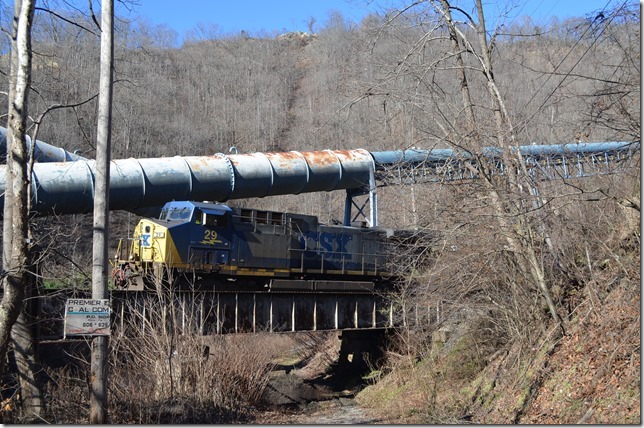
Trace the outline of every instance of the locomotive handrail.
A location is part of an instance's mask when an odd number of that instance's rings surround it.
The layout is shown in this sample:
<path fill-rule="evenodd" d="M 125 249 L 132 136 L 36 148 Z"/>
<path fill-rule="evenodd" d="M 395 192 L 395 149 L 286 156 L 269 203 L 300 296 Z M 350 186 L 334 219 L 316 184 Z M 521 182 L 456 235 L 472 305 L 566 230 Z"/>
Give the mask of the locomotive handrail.
<path fill-rule="evenodd" d="M 361 252 L 352 252 L 351 257 L 359 256 L 360 258 L 361 274 L 368 274 L 371 270 L 364 270 L 367 263 L 366 257 L 372 257 L 374 261 L 374 265 L 373 272 L 377 274 L 379 272 L 386 272 L 386 262 L 383 266 L 383 271 L 378 264 L 379 259 L 383 257 L 381 253 L 360 251 Z M 321 268 L 320 267 L 321 272 L 324 272 L 324 260 L 330 261 L 328 257 L 324 257 L 325 255 L 334 254 L 342 256 L 339 260 L 341 263 L 343 273 L 345 273 L 346 253 L 319 251 L 321 252 L 315 253 L 320 256 Z M 301 253 L 300 262 L 300 270 L 303 271 L 305 253 L 313 250 L 307 249 L 289 248 L 287 252 L 297 253 Z"/>

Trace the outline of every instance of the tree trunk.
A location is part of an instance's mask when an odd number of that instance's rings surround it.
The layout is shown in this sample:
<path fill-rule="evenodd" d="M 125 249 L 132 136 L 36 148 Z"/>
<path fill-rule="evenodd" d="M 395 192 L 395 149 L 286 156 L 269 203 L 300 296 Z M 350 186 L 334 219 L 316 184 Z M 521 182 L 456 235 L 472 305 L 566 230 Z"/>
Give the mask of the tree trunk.
<path fill-rule="evenodd" d="M 109 263 L 108 254 L 109 232 L 109 195 L 112 95 L 113 53 L 113 0 L 102 0 L 101 41 L 101 55 L 97 137 L 95 197 L 94 201 L 92 293 L 93 299 L 103 299 L 108 297 L 108 271 Z M 91 373 L 90 423 L 97 424 L 107 423 L 108 392 L 107 383 L 107 364 L 108 338 L 104 336 L 94 337 L 92 342 Z"/>
<path fill-rule="evenodd" d="M 43 408 L 41 384 L 38 374 L 40 373 L 40 366 L 36 356 L 35 344 L 32 338 L 32 333 L 28 321 L 28 316 L 23 308 L 11 332 L 13 347 L 20 380 L 21 399 L 23 410 L 23 417 L 28 421 L 32 421 L 37 423 L 42 422 L 42 416 Z"/>
<path fill-rule="evenodd" d="M 20 380 L 21 398 L 24 413 L 23 417 L 28 421 L 32 421 L 36 423 L 42 422 L 43 405 L 42 384 L 40 377 L 41 367 L 37 355 L 36 346 L 30 326 L 32 319 L 36 318 L 37 314 L 31 304 L 35 300 L 28 300 L 23 304 L 23 308 L 11 332 L 12 343 Z M 25 285 L 25 298 L 32 298 L 37 287 L 37 282 L 40 275 L 40 254 L 38 245 L 31 245 L 29 251 L 30 263 L 28 267 L 28 281 Z"/>
<path fill-rule="evenodd" d="M 0 305 L 0 376 L 6 371 L 6 356 L 10 342 L 9 339 L 11 328 L 19 314 L 19 307 L 15 302 L 24 299 L 19 295 L 20 289 L 13 286 L 13 282 L 10 283 L 7 273 L 11 271 L 11 255 L 13 236 L 13 182 L 12 177 L 13 166 L 11 160 L 12 147 L 14 146 L 14 135 L 9 126 L 11 122 L 8 122 L 7 142 L 5 200 L 3 214 L 3 250 L 2 283 L 4 293 Z M 9 98 L 10 102 L 8 108 L 12 108 L 12 101 L 15 97 L 16 75 L 18 67 L 18 52 L 17 45 L 18 19 L 13 19 L 11 58 Z M 20 13 L 21 3 L 17 0 L 14 4 L 14 16 L 18 17 Z"/>
<path fill-rule="evenodd" d="M 529 220 L 521 202 L 524 191 L 515 172 L 515 164 L 521 170 L 522 176 L 529 190 L 534 184 L 529 182 L 529 177 L 525 163 L 519 150 L 516 150 L 514 157 L 510 151 L 510 143 L 517 145 L 513 128 L 502 97 L 495 81 L 492 69 L 491 49 L 488 43 L 482 4 L 482 0 L 476 0 L 476 5 L 479 21 L 478 32 L 482 61 L 483 70 L 487 80 L 488 92 L 493 102 L 495 119 L 497 126 L 497 138 L 503 154 L 503 161 L 506 166 L 505 170 L 510 186 L 510 192 L 515 192 L 518 203 L 508 202 L 509 214 L 516 214 L 515 229 L 519 236 L 518 240 L 512 237 L 508 229 L 506 237 L 525 273 L 529 274 L 540 290 L 547 304 L 553 320 L 561 325 L 562 321 L 558 314 L 549 288 L 547 284 L 543 267 L 538 263 L 534 240 Z M 497 209 L 502 215 L 505 210 L 500 203 Z M 505 136 L 509 136 L 509 144 Z M 527 259 L 527 265 L 522 259 Z M 532 199 L 532 194 L 527 196 Z"/>
<path fill-rule="evenodd" d="M 486 80 L 488 93 L 492 102 L 497 144 L 502 151 L 502 159 L 505 166 L 505 175 L 508 185 L 506 190 L 500 189 L 492 180 L 492 171 L 485 171 L 486 167 L 481 161 L 482 176 L 486 185 L 499 226 L 519 267 L 527 278 L 531 278 L 545 299 L 553 319 L 560 325 L 562 321 L 558 314 L 548 286 L 543 268 L 538 262 L 529 219 L 523 206 L 524 190 L 515 168 L 520 169 L 527 188 L 531 188 L 526 167 L 520 152 L 511 153 L 510 144 L 517 144 L 514 131 L 502 97 L 495 81 L 492 67 L 491 48 L 489 44 L 482 4 L 481 0 L 476 0 L 476 8 L 478 16 L 478 23 L 471 22 L 476 28 L 480 51 L 476 56 Z M 453 46 L 457 50 L 455 57 L 461 81 L 462 100 L 468 121 L 472 119 L 472 104 L 462 59 L 459 38 L 463 43 L 467 51 L 474 53 L 475 49 L 464 34 L 458 29 L 451 18 L 450 6 L 448 0 L 441 0 L 442 9 L 439 10 L 446 20 Z M 502 196 L 501 192 L 507 193 L 506 197 Z M 526 197 L 533 198 L 532 194 Z"/>
<path fill-rule="evenodd" d="M 28 155 L 26 147 L 26 127 L 28 104 L 28 93 L 31 77 L 31 29 L 35 5 L 33 0 L 16 0 L 14 7 L 14 23 L 12 41 L 7 147 L 7 170 L 3 228 L 4 235 L 3 246 L 3 282 L 4 292 L 0 307 L 0 358 L 2 358 L 2 374 L 5 370 L 5 358 L 8 351 L 10 335 L 13 343 L 20 379 L 23 411 L 28 420 L 39 419 L 42 414 L 42 395 L 39 383 L 36 378 L 37 364 L 34 345 L 24 311 L 24 301 L 29 280 L 28 257 L 28 173 Z"/>
<path fill-rule="evenodd" d="M 14 34 L 12 41 L 9 111 L 7 141 L 7 176 L 6 180 L 3 228 L 3 284 L 4 292 L 0 306 L 0 359 L 3 373 L 5 368 L 5 359 L 8 349 L 11 330 L 22 309 L 27 281 L 27 244 L 28 232 L 27 209 L 27 153 L 25 140 L 27 113 L 27 92 L 29 88 L 31 67 L 31 24 L 33 19 L 34 5 L 33 0 L 15 1 Z"/>
<path fill-rule="evenodd" d="M 468 134 L 476 134 L 475 124 L 474 105 L 471 99 L 467 76 L 465 70 L 464 60 L 461 54 L 461 48 L 452 18 L 448 2 L 447 0 L 441 0 L 445 13 L 445 17 L 448 23 L 448 29 L 454 52 L 456 64 L 456 71 L 458 74 L 460 81 L 460 89 L 465 115 L 466 127 Z"/>

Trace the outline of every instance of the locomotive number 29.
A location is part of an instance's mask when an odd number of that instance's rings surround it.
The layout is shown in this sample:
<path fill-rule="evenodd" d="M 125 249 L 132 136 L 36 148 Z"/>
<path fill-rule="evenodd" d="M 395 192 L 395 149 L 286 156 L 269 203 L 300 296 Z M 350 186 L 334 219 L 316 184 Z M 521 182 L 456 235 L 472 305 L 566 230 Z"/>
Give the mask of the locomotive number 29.
<path fill-rule="evenodd" d="M 213 245 L 216 243 L 221 243 L 222 241 L 218 239 L 217 240 L 218 236 L 216 230 L 206 229 L 204 233 L 204 238 L 200 243 L 207 245 Z"/>

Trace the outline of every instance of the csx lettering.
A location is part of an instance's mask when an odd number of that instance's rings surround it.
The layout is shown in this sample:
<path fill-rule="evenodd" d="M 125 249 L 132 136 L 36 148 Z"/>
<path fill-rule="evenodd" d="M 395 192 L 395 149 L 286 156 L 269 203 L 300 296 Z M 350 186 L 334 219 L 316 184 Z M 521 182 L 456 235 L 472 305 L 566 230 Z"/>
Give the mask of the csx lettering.
<path fill-rule="evenodd" d="M 319 245 L 318 252 L 329 253 L 329 258 L 339 258 L 344 254 L 348 254 L 347 246 L 348 242 L 354 238 L 350 235 L 335 234 L 330 232 L 323 232 L 318 234 L 315 232 L 309 232 L 300 238 L 300 242 L 304 248 L 307 240 L 314 241 L 312 242 L 318 241 Z M 309 247 L 308 249 L 313 249 Z"/>
<path fill-rule="evenodd" d="M 329 252 L 333 252 L 333 242 L 334 236 L 328 233 L 324 233 L 320 234 L 320 246 L 323 250 L 324 251 Z"/>
<path fill-rule="evenodd" d="M 337 248 L 336 247 L 336 252 L 343 253 L 347 253 L 348 251 L 346 248 L 347 243 L 352 239 L 352 235 L 339 235 L 336 240 Z"/>
<path fill-rule="evenodd" d="M 151 246 L 150 241 L 149 242 L 151 235 L 149 234 L 142 234 L 140 237 L 140 245 L 143 247 L 147 247 Z"/>

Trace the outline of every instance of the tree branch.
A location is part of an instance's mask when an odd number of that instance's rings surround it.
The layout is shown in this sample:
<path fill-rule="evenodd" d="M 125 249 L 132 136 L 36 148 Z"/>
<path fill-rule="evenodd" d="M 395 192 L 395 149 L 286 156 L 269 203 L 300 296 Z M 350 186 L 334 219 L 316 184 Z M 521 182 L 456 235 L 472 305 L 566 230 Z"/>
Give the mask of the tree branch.
<path fill-rule="evenodd" d="M 88 32 L 98 37 L 100 36 L 90 29 L 78 23 L 66 18 L 59 14 L 49 9 L 36 7 L 35 9 L 36 11 L 40 11 L 48 13 L 70 24 Z M 90 4 L 91 4 L 91 0 L 90 0 Z"/>

